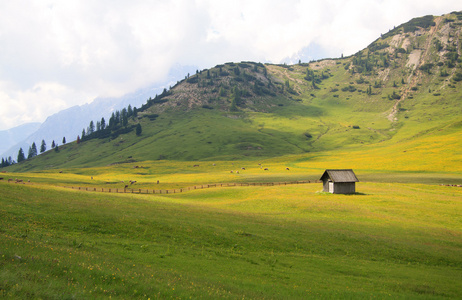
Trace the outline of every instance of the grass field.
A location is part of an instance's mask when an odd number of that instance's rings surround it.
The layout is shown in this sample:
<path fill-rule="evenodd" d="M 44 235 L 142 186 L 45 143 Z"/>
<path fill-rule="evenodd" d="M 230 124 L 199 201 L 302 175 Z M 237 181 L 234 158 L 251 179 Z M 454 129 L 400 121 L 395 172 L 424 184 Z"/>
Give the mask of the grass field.
<path fill-rule="evenodd" d="M 394 46 L 378 52 L 369 48 L 351 57 L 289 66 L 240 63 L 230 63 L 211 69 L 213 76 L 199 75 L 195 85 L 183 80 L 156 104 L 148 105 L 127 123 L 134 128 L 139 123 L 143 129 L 141 135 L 122 127 L 115 127 L 109 136 L 69 143 L 2 170 L 0 184 L 0 298 L 39 299 L 91 299 L 95 298 L 136 299 L 372 299 L 462 299 L 462 187 L 452 186 L 462 184 L 462 163 L 461 81 L 440 76 L 447 63 L 444 55 L 437 55 L 433 37 L 427 34 L 410 39 L 412 49 L 429 47 L 424 61 L 436 61 L 431 73 L 407 67 L 409 54 Z M 353 168 L 360 181 L 354 195 L 335 195 L 321 192 L 321 183 L 201 189 L 174 194 L 150 195 L 78 191 L 66 187 L 122 189 L 127 185 L 134 189 L 169 190 L 214 183 L 262 183 L 316 180 L 328 169 Z M 441 34 L 459 38 L 451 23 Z M 359 71 L 365 58 L 374 69 Z M 461 70 L 460 60 L 454 68 L 453 75 Z M 240 107 L 233 106 L 241 92 Z M 408 95 L 397 100 L 389 95 Z M 393 39 L 384 35 L 384 43 Z M 26 184 L 14 183 L 18 178 Z"/>
<path fill-rule="evenodd" d="M 104 168 L 45 173 L 3 174 L 31 179 L 31 185 L 0 182 L 0 296 L 7 298 L 42 298 L 46 299 L 89 298 L 212 298 L 271 298 L 282 299 L 331 298 L 414 298 L 431 299 L 460 298 L 462 287 L 462 188 L 410 183 L 373 182 L 375 174 L 369 174 L 371 181 L 358 183 L 357 194 L 346 196 L 320 193 L 321 184 L 309 184 L 268 187 L 213 188 L 172 195 L 142 195 L 83 192 L 60 188 L 61 183 L 104 185 L 106 180 L 117 181 L 124 177 L 131 177 L 141 170 L 126 166 L 111 171 Z M 158 173 L 147 176 L 150 186 L 158 177 L 167 182 L 164 186 L 186 185 L 209 181 L 236 181 L 237 175 L 224 172 L 234 165 L 215 165 L 222 170 L 216 174 L 209 174 L 209 166 L 192 167 L 183 162 L 169 165 L 179 173 L 168 173 L 169 163 L 156 162 Z M 264 179 L 255 165 L 239 180 L 258 181 Z M 270 167 L 274 174 L 269 178 L 284 179 L 283 165 L 275 162 Z M 307 177 L 295 169 L 290 177 Z M 416 174 L 411 175 L 401 180 L 414 182 Z M 92 184 L 88 176 L 95 176 Z"/>

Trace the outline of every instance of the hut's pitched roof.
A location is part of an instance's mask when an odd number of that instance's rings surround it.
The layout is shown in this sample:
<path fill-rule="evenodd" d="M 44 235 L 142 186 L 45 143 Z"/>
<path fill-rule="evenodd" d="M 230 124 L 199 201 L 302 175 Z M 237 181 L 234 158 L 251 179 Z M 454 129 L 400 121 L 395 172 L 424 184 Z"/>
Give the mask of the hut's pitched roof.
<path fill-rule="evenodd" d="M 356 176 L 352 169 L 327 169 L 323 174 L 320 179 L 324 181 L 325 179 L 330 178 L 331 181 L 332 179 L 332 182 L 359 182 L 359 181 Z"/>

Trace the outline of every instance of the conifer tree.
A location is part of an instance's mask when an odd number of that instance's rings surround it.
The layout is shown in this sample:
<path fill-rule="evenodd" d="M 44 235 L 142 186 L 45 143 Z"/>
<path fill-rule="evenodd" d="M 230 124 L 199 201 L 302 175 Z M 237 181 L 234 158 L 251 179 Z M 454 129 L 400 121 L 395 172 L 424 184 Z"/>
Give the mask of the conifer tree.
<path fill-rule="evenodd" d="M 63 137 L 62 144 L 66 144 L 66 139 L 67 138 Z"/>
<path fill-rule="evenodd" d="M 95 128 L 95 126 L 93 121 L 94 120 L 90 121 L 89 128 L 88 126 L 87 134 L 90 135 L 94 132 Z"/>
<path fill-rule="evenodd" d="M 55 148 L 56 145 L 54 140 L 53 139 L 51 147 L 54 148 Z"/>
<path fill-rule="evenodd" d="M 32 152 L 32 148 L 30 145 L 28 152 L 27 160 L 28 159 L 29 159 L 33 157 Z"/>
<path fill-rule="evenodd" d="M 40 153 L 42 153 L 46 151 L 46 144 L 44 140 L 43 139 L 41 145 L 40 149 Z"/>
<path fill-rule="evenodd" d="M 17 159 L 18 163 L 23 161 L 25 160 L 25 156 L 22 148 L 20 148 L 18 152 L 18 156 Z"/>
<path fill-rule="evenodd" d="M 124 127 L 126 127 L 128 124 L 128 113 L 126 108 L 123 108 L 121 112 L 121 122 Z"/>
<path fill-rule="evenodd" d="M 101 130 L 104 130 L 106 127 L 106 122 L 104 118 L 104 116 L 101 120 Z"/>
<path fill-rule="evenodd" d="M 133 110 L 130 104 L 129 104 L 127 109 L 128 117 L 134 116 L 133 115 Z"/>
<path fill-rule="evenodd" d="M 27 158 L 29 159 L 35 157 L 37 154 L 37 148 L 35 142 L 33 142 L 33 143 L 29 148 L 28 156 Z"/>
<path fill-rule="evenodd" d="M 141 135 L 142 131 L 142 129 L 141 124 L 138 123 L 136 127 L 136 135 L 139 136 Z"/>

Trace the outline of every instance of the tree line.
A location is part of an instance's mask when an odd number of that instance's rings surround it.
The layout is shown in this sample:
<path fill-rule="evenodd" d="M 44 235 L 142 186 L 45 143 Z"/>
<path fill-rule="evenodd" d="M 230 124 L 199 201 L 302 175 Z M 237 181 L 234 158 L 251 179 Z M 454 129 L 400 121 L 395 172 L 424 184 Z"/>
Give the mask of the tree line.
<path fill-rule="evenodd" d="M 0 167 L 0 168 L 7 167 L 14 164 L 19 163 L 28 159 L 30 159 L 38 155 L 38 150 L 35 142 L 34 141 L 30 147 L 29 147 L 27 156 L 26 156 L 24 151 L 21 147 L 18 152 L 17 156 L 15 161 L 11 156 L 4 158 L 2 156 L 2 161 Z M 42 140 L 40 148 L 40 154 L 45 152 L 47 150 L 47 146 L 45 140 Z M 57 152 L 59 152 L 59 148 L 57 143 L 53 140 L 51 145 L 51 149 L 53 149 Z M 66 144 L 66 139 L 67 138 L 63 137 L 62 144 Z"/>
<path fill-rule="evenodd" d="M 172 93 L 170 91 L 164 88 L 163 92 L 159 95 L 155 94 L 155 98 L 149 98 L 146 103 L 139 109 L 130 105 L 128 107 L 121 110 L 117 110 L 113 112 L 107 123 L 103 116 L 100 121 L 95 122 L 92 120 L 87 128 L 83 128 L 81 135 L 77 135 L 76 144 L 95 138 L 108 138 L 115 139 L 118 135 L 130 132 L 134 130 L 137 136 L 140 136 L 142 132 L 141 124 L 133 125 L 129 125 L 128 122 L 130 118 L 134 120 L 138 114 L 153 105 L 163 103 L 168 100 L 162 99 Z M 26 157 L 24 150 L 20 148 L 17 155 L 16 160 L 10 156 L 6 158 L 2 158 L 0 168 L 7 167 L 32 158 L 38 155 L 38 150 L 34 141 L 29 148 L 28 154 Z M 47 145 L 43 139 L 40 149 L 40 154 L 47 150 Z M 59 152 L 59 146 L 53 139 L 51 149 L 53 149 L 57 152 Z M 63 136 L 62 144 L 66 144 L 66 138 Z"/>
<path fill-rule="evenodd" d="M 96 121 L 96 123 L 92 120 L 89 124 L 87 128 L 83 128 L 81 135 L 77 135 L 77 145 L 84 141 L 90 140 L 96 138 L 110 138 L 114 139 L 119 135 L 125 133 L 131 132 L 136 127 L 136 134 L 139 135 L 141 134 L 141 124 L 133 125 L 129 126 L 129 119 L 135 119 L 138 114 L 138 110 L 136 107 L 132 108 L 130 104 L 128 107 L 121 110 L 117 110 L 113 112 L 107 123 L 103 116 L 100 121 Z"/>

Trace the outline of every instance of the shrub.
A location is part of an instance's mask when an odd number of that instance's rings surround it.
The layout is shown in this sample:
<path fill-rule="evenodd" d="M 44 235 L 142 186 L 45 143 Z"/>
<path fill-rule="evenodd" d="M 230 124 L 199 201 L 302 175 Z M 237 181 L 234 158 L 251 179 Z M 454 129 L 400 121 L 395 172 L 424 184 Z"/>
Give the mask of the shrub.
<path fill-rule="evenodd" d="M 457 82 L 462 81 L 462 73 L 456 73 L 453 78 L 453 80 Z"/>

